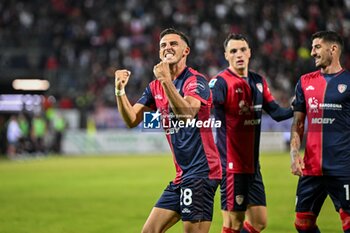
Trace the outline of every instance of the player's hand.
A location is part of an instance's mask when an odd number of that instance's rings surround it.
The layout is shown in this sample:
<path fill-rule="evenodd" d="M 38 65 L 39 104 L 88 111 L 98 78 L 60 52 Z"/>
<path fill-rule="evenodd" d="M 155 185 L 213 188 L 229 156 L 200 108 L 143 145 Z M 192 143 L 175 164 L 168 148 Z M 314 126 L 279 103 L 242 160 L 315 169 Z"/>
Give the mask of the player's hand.
<path fill-rule="evenodd" d="M 115 87 L 117 90 L 121 90 L 124 89 L 128 82 L 129 78 L 131 74 L 131 72 L 125 69 L 121 70 L 119 70 L 115 71 Z"/>
<path fill-rule="evenodd" d="M 165 62 L 161 61 L 163 62 L 161 62 L 154 66 L 153 72 L 157 80 L 158 80 L 162 83 L 166 82 L 171 81 L 171 77 L 169 63 Z"/>
<path fill-rule="evenodd" d="M 302 168 L 303 170 L 305 166 L 302 158 L 299 153 L 299 151 L 295 150 L 291 150 L 290 155 L 291 153 L 291 171 L 293 175 L 302 176 L 303 176 Z"/>

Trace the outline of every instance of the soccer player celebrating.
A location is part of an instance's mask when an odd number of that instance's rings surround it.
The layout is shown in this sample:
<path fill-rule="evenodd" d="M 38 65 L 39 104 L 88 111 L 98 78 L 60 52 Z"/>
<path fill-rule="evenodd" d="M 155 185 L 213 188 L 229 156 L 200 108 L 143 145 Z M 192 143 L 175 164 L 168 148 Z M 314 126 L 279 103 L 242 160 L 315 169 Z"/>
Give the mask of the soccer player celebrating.
<path fill-rule="evenodd" d="M 223 172 L 223 178 L 221 184 L 221 206 L 223 218 L 223 224 L 222 233 L 251 232 L 261 232 L 266 226 L 267 218 L 266 201 L 265 192 L 259 165 L 259 150 L 262 108 L 275 120 L 278 121 L 292 117 L 292 109 L 282 108 L 275 102 L 274 98 L 271 94 L 264 78 L 258 74 L 248 70 L 251 53 L 247 39 L 243 35 L 230 34 L 224 42 L 225 53 L 225 57 L 229 64 L 229 67 L 220 73 L 210 81 L 209 85 L 212 89 L 215 108 L 215 118 L 222 121 L 223 127 L 217 129 L 217 144 L 221 157 Z M 244 221 L 246 215 L 246 221 Z"/>
<path fill-rule="evenodd" d="M 296 98 L 294 103 L 294 118 L 291 130 L 290 152 L 291 156 L 291 170 L 294 175 L 300 176 L 297 189 L 296 215 L 295 226 L 299 233 L 315 233 L 320 232 L 316 224 L 316 220 L 325 199 L 329 195 L 340 215 L 344 232 L 350 233 L 350 192 L 349 188 L 350 182 L 350 123 L 349 119 L 350 107 L 350 91 L 346 88 L 350 86 L 350 73 L 341 67 L 340 58 L 343 47 L 343 40 L 337 33 L 330 31 L 320 31 L 312 35 L 312 48 L 311 55 L 315 60 L 315 65 L 320 70 L 301 76 L 296 86 Z M 299 151 L 304 131 L 304 123 L 307 116 L 307 122 L 306 145 L 304 159 L 300 156 Z"/>
<path fill-rule="evenodd" d="M 184 127 L 173 130 L 167 129 L 167 138 L 172 151 L 176 170 L 176 177 L 166 188 L 150 214 L 141 232 L 148 233 L 163 233 L 182 218 L 185 233 L 208 233 L 211 224 L 213 209 L 214 196 L 221 179 L 222 173 L 219 154 L 210 128 Z M 137 103 L 132 106 L 126 96 L 124 88 L 127 83 L 131 73 L 127 70 L 117 70 L 115 73 L 116 99 L 119 111 L 127 125 L 131 127 L 137 126 L 142 120 L 142 116 L 145 111 L 157 110 L 161 114 L 164 121 L 194 120 L 208 120 L 210 115 L 210 107 L 212 103 L 212 96 L 207 82 L 203 75 L 186 65 L 186 59 L 190 52 L 189 41 L 185 33 L 169 28 L 160 33 L 160 46 L 159 55 L 161 62 L 154 66 L 153 71 L 156 79 L 150 83 Z"/>

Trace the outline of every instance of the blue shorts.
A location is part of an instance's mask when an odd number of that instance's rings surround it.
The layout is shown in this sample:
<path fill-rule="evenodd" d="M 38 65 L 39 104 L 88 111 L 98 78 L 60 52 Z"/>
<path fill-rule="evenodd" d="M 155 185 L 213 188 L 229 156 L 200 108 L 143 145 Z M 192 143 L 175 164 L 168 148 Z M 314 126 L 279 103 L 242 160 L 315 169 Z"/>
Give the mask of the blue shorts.
<path fill-rule="evenodd" d="M 265 190 L 261 173 L 259 168 L 259 170 L 254 174 L 254 178 L 251 186 L 249 190 L 248 199 L 248 204 L 251 205 L 266 206 L 266 197 Z"/>
<path fill-rule="evenodd" d="M 166 188 L 156 204 L 155 207 L 172 210 L 180 214 L 183 221 L 212 221 L 213 211 L 214 198 L 216 190 L 220 182 L 219 180 L 212 180 L 205 178 L 194 178 L 190 179 L 184 180 L 179 184 L 175 184 L 171 181 Z"/>
<path fill-rule="evenodd" d="M 221 196 L 221 209 L 229 211 L 244 211 L 247 209 L 248 201 L 248 197 L 249 189 L 252 183 L 254 175 L 252 174 L 247 174 L 225 173 L 223 177 L 220 188 Z"/>
<path fill-rule="evenodd" d="M 264 186 L 261 175 L 260 170 L 255 174 L 248 174 L 228 173 L 224 174 L 221 183 L 220 192 L 221 190 L 221 209 L 229 211 L 246 211 L 248 205 L 259 205 L 266 206 L 266 198 Z"/>
<path fill-rule="evenodd" d="M 299 178 L 297 189 L 296 204 L 296 212 L 313 212 L 317 217 L 328 194 L 330 196 L 337 211 L 341 208 L 346 211 L 350 212 L 350 177 L 330 176 L 304 176 Z"/>

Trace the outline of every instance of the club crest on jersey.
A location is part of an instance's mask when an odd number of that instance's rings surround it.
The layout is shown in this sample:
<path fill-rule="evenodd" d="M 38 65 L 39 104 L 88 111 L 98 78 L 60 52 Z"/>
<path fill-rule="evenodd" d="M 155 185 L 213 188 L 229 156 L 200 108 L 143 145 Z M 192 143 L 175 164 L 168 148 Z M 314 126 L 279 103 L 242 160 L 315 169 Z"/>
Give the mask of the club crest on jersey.
<path fill-rule="evenodd" d="M 256 86 L 258 90 L 262 93 L 263 92 L 263 88 L 262 83 L 257 83 Z"/>
<path fill-rule="evenodd" d="M 338 84 L 338 87 L 337 88 L 340 93 L 344 93 L 346 91 L 347 87 L 347 85 L 345 84 Z"/>
<path fill-rule="evenodd" d="M 240 205 L 242 205 L 244 201 L 244 195 L 236 195 L 235 199 L 237 204 Z"/>

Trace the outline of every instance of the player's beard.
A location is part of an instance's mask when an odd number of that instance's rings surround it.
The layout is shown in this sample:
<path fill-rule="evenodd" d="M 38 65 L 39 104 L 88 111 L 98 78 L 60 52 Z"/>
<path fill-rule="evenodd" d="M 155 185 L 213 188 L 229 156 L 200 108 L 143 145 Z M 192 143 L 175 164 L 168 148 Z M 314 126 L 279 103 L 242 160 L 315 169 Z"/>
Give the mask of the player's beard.
<path fill-rule="evenodd" d="M 315 58 L 315 65 L 317 68 L 321 68 L 323 69 L 329 66 L 332 62 L 332 57 L 328 56 L 326 57 L 321 57 L 318 59 L 318 63 L 317 63 Z"/>

